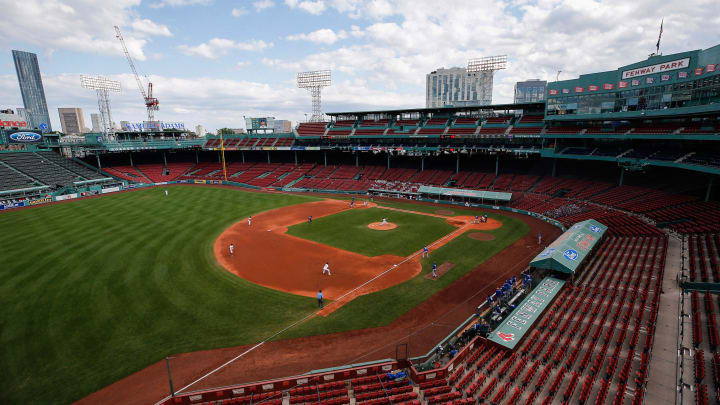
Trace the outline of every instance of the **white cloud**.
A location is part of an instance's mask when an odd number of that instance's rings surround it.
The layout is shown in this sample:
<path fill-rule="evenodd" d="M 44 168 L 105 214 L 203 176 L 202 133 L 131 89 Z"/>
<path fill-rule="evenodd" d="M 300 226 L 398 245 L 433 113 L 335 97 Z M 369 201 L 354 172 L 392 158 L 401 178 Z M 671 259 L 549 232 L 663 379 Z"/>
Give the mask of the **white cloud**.
<path fill-rule="evenodd" d="M 231 15 L 235 17 L 239 17 L 248 13 L 248 12 L 246 9 L 242 8 L 233 8 L 231 12 Z"/>
<path fill-rule="evenodd" d="M 161 1 L 154 3 L 149 6 L 152 8 L 161 8 L 166 6 L 175 7 L 179 7 L 193 5 L 206 5 L 210 4 L 211 0 L 161 0 Z"/>
<path fill-rule="evenodd" d="M 148 19 L 143 19 L 139 20 L 136 20 L 132 22 L 131 26 L 134 32 L 140 34 L 146 34 L 155 36 L 159 36 L 172 37 L 173 35 L 169 29 L 166 25 L 159 24 L 152 21 Z"/>
<path fill-rule="evenodd" d="M 126 44 L 135 59 L 146 60 L 145 49 L 149 36 L 168 36 L 172 35 L 168 27 L 148 19 L 139 20 L 135 18 L 132 9 L 140 4 L 140 0 L 95 1 L 89 0 L 24 0 L 21 6 L 9 0 L 0 0 L 5 19 L 13 24 L 0 24 L 0 38 L 7 43 L 13 42 L 33 45 L 56 51 L 63 50 L 122 56 L 122 50 L 113 30 L 113 22 L 121 27 Z"/>
<path fill-rule="evenodd" d="M 178 48 L 183 54 L 193 56 L 199 56 L 214 59 L 222 55 L 226 55 L 230 50 L 249 51 L 262 51 L 273 46 L 272 42 L 268 43 L 262 40 L 252 40 L 244 42 L 221 38 L 211 38 L 208 42 L 193 46 L 187 45 L 180 45 Z"/>
<path fill-rule="evenodd" d="M 270 8 L 274 6 L 274 2 L 271 0 L 259 0 L 252 3 L 257 12 L 259 12 L 265 9 Z"/>
<path fill-rule="evenodd" d="M 332 44 L 340 40 L 347 38 L 347 33 L 343 30 L 338 31 L 337 33 L 330 29 L 319 29 L 321 30 L 314 31 L 307 34 L 302 33 L 302 34 L 291 35 L 285 38 L 288 40 L 294 41 L 301 40 L 313 42 L 318 43 L 328 44 Z"/>
<path fill-rule="evenodd" d="M 314 15 L 319 15 L 323 13 L 326 9 L 326 5 L 324 0 L 301 0 L 303 1 L 295 0 L 285 0 L 286 5 L 292 8 L 298 8 L 304 11 Z"/>

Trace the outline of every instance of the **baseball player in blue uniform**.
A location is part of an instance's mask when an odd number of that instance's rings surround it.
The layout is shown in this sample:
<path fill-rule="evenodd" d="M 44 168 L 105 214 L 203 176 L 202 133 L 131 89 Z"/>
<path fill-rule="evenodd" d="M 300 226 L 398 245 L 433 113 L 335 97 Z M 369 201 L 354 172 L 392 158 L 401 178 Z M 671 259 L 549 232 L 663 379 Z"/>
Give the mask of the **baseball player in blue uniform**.
<path fill-rule="evenodd" d="M 433 263 L 432 270 L 432 276 L 434 279 L 437 278 L 437 274 L 436 272 L 437 268 L 437 264 L 435 263 Z"/>
<path fill-rule="evenodd" d="M 427 246 L 425 246 L 423 247 L 422 258 L 429 257 L 429 250 Z"/>

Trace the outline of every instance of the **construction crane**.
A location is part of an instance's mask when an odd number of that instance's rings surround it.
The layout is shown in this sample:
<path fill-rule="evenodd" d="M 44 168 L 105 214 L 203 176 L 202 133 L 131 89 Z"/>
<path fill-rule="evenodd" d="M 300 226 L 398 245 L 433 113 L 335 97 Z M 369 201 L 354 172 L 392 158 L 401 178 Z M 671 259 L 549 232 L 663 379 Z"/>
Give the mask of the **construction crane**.
<path fill-rule="evenodd" d="M 148 82 L 147 93 L 145 90 L 136 69 L 132 58 L 127 48 L 118 26 L 114 26 L 116 32 L 116 36 L 119 40 L 123 49 L 142 96 L 147 110 L 148 122 L 149 127 L 154 125 L 154 117 L 155 111 L 159 110 L 159 103 L 157 98 L 153 97 L 152 87 L 152 83 L 149 78 L 150 77 L 145 76 Z"/>

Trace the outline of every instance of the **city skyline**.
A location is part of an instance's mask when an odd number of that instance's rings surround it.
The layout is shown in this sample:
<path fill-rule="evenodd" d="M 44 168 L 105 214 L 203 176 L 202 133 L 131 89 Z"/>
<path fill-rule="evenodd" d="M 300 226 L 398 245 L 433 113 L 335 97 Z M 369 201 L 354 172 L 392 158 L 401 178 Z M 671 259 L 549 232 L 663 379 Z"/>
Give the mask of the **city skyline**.
<path fill-rule="evenodd" d="M 37 57 L 34 53 L 17 50 L 12 50 L 12 54 L 20 92 L 23 103 L 23 107 L 31 128 L 36 128 L 51 131 L 52 127 L 46 100 L 42 78 Z"/>
<path fill-rule="evenodd" d="M 312 110 L 308 92 L 295 88 L 295 74 L 300 71 L 332 69 L 334 83 L 323 92 L 323 112 L 392 108 L 422 107 L 425 103 L 425 74 L 442 67 L 464 66 L 469 58 L 508 54 L 508 69 L 495 74 L 493 97 L 495 103 L 512 102 L 515 83 L 530 78 L 554 81 L 559 69 L 561 80 L 642 59 L 655 50 L 660 20 L 665 18 L 661 53 L 708 48 L 720 34 L 720 24 L 705 15 L 720 15 L 720 6 L 716 1 L 690 0 L 681 4 L 666 3 L 572 2 L 567 0 L 507 1 L 452 0 L 444 8 L 429 0 L 267 0 L 236 2 L 217 0 L 162 0 L 125 2 L 68 0 L 59 4 L 37 0 L 45 7 L 14 7 L 5 0 L 12 25 L 0 29 L 9 47 L 37 53 L 49 108 L 77 106 L 88 112 L 97 111 L 96 97 L 79 86 L 80 74 L 103 75 L 122 83 L 123 92 L 112 98 L 115 121 L 142 122 L 145 113 L 142 99 L 112 28 L 118 24 L 141 73 L 151 77 L 160 105 L 158 120 L 185 123 L 188 129 L 200 124 L 213 133 L 218 127 L 243 127 L 243 116 L 270 116 L 299 122 Z M 4 109 L 23 106 L 10 54 L 0 54 L 0 94 L 5 102 Z M 39 24 L 48 14 L 55 17 L 52 24 Z M 611 23 L 623 20 L 634 21 L 629 25 Z M 49 117 L 53 125 L 60 125 L 56 117 Z"/>

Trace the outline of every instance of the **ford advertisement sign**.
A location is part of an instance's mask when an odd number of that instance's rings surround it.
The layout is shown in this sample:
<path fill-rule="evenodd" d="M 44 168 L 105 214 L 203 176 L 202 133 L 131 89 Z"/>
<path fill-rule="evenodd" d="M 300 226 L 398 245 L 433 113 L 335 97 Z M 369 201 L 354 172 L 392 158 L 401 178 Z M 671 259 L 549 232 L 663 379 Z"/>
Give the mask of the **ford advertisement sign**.
<path fill-rule="evenodd" d="M 10 133 L 9 138 L 10 142 L 25 143 L 35 143 L 42 142 L 43 138 L 41 134 L 35 132 L 23 131 L 18 132 Z"/>

